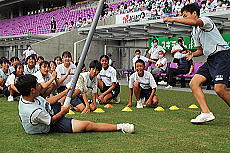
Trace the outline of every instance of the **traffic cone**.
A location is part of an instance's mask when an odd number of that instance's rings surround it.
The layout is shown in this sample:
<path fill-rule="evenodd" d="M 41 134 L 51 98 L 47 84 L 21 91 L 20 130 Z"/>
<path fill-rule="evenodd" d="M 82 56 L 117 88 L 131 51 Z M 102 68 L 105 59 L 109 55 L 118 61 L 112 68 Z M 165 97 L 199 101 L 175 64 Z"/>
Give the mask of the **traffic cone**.
<path fill-rule="evenodd" d="M 187 108 L 196 109 L 200 107 L 198 107 L 194 104 L 191 105 Z"/>
<path fill-rule="evenodd" d="M 93 112 L 99 113 L 103 113 L 106 112 L 102 109 L 100 108 L 98 108 L 94 111 Z"/>
<path fill-rule="evenodd" d="M 157 111 L 165 111 L 163 107 L 158 106 L 158 107 L 153 110 Z"/>
<path fill-rule="evenodd" d="M 173 110 L 178 110 L 180 109 L 176 106 L 172 106 L 168 109 Z"/>
<path fill-rule="evenodd" d="M 103 107 L 106 108 L 114 108 L 114 106 L 110 104 L 107 104 Z"/>
<path fill-rule="evenodd" d="M 71 110 L 70 109 L 68 113 L 66 114 L 71 115 L 76 114 Z"/>
<path fill-rule="evenodd" d="M 126 107 L 121 110 L 124 111 L 129 112 L 133 110 L 128 107 Z"/>

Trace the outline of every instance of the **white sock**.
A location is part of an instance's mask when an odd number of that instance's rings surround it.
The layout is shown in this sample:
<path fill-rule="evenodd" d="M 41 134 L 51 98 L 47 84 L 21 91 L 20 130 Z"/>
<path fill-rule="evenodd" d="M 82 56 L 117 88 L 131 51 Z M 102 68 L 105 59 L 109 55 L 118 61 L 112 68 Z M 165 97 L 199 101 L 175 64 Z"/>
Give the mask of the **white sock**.
<path fill-rule="evenodd" d="M 123 124 L 117 124 L 117 130 L 121 130 L 123 126 Z"/>

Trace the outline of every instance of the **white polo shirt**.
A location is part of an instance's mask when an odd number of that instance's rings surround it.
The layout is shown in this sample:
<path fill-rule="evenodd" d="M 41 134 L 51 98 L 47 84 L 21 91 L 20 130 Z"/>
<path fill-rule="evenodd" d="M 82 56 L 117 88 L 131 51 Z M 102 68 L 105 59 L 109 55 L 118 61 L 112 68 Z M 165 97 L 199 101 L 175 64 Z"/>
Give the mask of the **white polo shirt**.
<path fill-rule="evenodd" d="M 198 19 L 200 19 L 202 20 L 204 25 L 202 27 L 196 26 L 198 27 L 193 27 L 192 33 L 192 37 L 196 46 L 201 46 L 203 49 L 203 54 L 208 57 L 210 55 L 212 55 L 219 51 L 230 49 L 227 43 L 223 38 L 212 20 L 210 18 L 206 17 L 202 17 Z"/>
<path fill-rule="evenodd" d="M 60 64 L 56 67 L 57 77 L 59 79 L 65 76 L 68 70 L 69 69 L 65 67 L 64 64 L 65 63 L 61 64 Z M 75 70 L 76 70 L 76 66 L 75 65 L 71 63 L 69 67 L 70 67 L 71 71 L 70 69 L 70 74 L 68 76 L 63 82 L 61 86 L 65 86 L 71 81 L 74 76 Z"/>
<path fill-rule="evenodd" d="M 140 87 L 143 89 L 150 89 L 150 88 L 152 89 L 157 87 L 157 85 L 153 76 L 150 72 L 144 71 L 144 75 L 142 77 L 138 76 L 138 73 L 137 72 L 133 73 L 130 77 L 129 84 L 129 88 L 133 88 L 133 84 L 135 80 L 136 81 L 140 83 Z"/>
<path fill-rule="evenodd" d="M 9 69 L 7 73 L 4 73 L 2 69 L 0 69 L 0 78 L 2 78 L 5 82 L 10 74 Z"/>
<path fill-rule="evenodd" d="M 28 49 L 24 51 L 23 54 L 24 56 L 25 54 L 26 58 L 31 55 L 33 54 L 37 54 L 36 53 L 34 50 L 30 49 L 31 50 Z"/>
<path fill-rule="evenodd" d="M 6 81 L 5 85 L 6 87 L 10 86 L 10 85 L 15 83 L 15 81 L 16 77 L 14 73 L 13 73 L 9 75 Z"/>
<path fill-rule="evenodd" d="M 52 76 L 48 71 L 48 74 L 45 76 L 44 77 L 40 71 L 37 71 L 37 72 L 33 74 L 33 75 L 37 77 L 37 82 L 40 83 L 46 82 L 50 80 Z"/>
<path fill-rule="evenodd" d="M 178 52 L 174 53 L 174 58 L 178 59 L 182 58 L 182 54 L 183 55 L 181 52 L 177 51 Z M 171 48 L 173 49 L 171 50 L 177 50 L 178 49 L 183 50 L 183 48 L 178 44 L 177 44 Z M 188 48 L 186 47 L 188 46 L 184 45 L 185 48 Z"/>
<path fill-rule="evenodd" d="M 163 48 L 163 47 L 158 45 L 154 47 L 153 45 L 152 47 L 149 51 L 150 57 L 152 59 L 158 59 L 158 53 L 159 51 L 163 51 L 165 54 L 166 52 Z"/>
<path fill-rule="evenodd" d="M 143 60 L 144 62 L 148 62 L 149 59 L 144 56 L 142 56 L 142 55 L 138 58 L 136 55 L 132 60 L 135 65 L 135 62 L 139 59 Z"/>
<path fill-rule="evenodd" d="M 28 65 L 24 65 L 24 74 L 32 74 L 36 73 L 39 69 L 35 66 L 33 69 L 29 69 Z"/>
<path fill-rule="evenodd" d="M 164 66 L 160 67 L 160 68 L 165 71 L 167 67 L 167 59 L 164 57 L 161 58 L 160 57 L 156 63 L 156 66 L 158 64 L 162 64 Z"/>
<path fill-rule="evenodd" d="M 103 70 L 105 69 L 103 67 L 102 69 L 98 75 L 97 78 L 102 80 L 105 84 L 107 86 L 112 86 L 112 83 L 115 83 L 113 82 L 117 83 L 118 81 L 116 75 L 117 74 L 115 69 L 111 66 L 109 66 L 107 70 Z"/>

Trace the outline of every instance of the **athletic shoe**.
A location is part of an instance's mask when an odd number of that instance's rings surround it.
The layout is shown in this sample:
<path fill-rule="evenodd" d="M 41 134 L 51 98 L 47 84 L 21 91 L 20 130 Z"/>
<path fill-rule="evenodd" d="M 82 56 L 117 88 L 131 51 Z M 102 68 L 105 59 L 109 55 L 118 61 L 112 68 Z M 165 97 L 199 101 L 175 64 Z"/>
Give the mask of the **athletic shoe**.
<path fill-rule="evenodd" d="M 141 102 L 144 108 L 145 106 L 146 108 L 145 98 L 143 98 L 142 97 Z"/>
<path fill-rule="evenodd" d="M 163 81 L 158 82 L 159 85 L 167 85 L 167 82 Z"/>
<path fill-rule="evenodd" d="M 168 89 L 172 89 L 172 87 L 173 86 L 169 85 L 164 88 Z"/>
<path fill-rule="evenodd" d="M 198 124 L 204 123 L 207 122 L 212 121 L 216 118 L 215 117 L 212 112 L 208 113 L 204 113 L 200 112 L 202 113 L 196 117 L 196 118 L 191 120 L 191 123 Z"/>
<path fill-rule="evenodd" d="M 8 96 L 8 100 L 9 102 L 13 102 L 14 100 L 13 96 L 9 95 L 11 96 Z"/>
<path fill-rule="evenodd" d="M 137 101 L 137 103 L 136 107 L 139 108 L 143 108 L 142 101 L 141 99 Z"/>
<path fill-rule="evenodd" d="M 116 104 L 119 104 L 120 102 L 120 97 L 118 96 L 113 99 Z"/>
<path fill-rule="evenodd" d="M 134 133 L 134 124 L 124 123 L 123 123 L 121 131 L 124 133 L 130 133 L 128 134 Z"/>

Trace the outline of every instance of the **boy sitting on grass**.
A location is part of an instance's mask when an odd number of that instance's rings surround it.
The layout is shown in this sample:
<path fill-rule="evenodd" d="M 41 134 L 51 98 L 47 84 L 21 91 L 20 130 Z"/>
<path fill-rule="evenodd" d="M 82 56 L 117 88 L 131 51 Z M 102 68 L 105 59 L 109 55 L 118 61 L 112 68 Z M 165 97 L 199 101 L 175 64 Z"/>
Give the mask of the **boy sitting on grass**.
<path fill-rule="evenodd" d="M 145 62 L 143 60 L 139 59 L 138 59 L 135 64 L 135 70 L 137 71 L 130 76 L 129 85 L 130 90 L 129 95 L 129 102 L 127 106 L 127 107 L 132 106 L 132 99 L 133 91 L 137 101 L 137 108 L 143 108 L 143 105 L 150 106 L 156 106 L 158 103 L 158 98 L 156 94 L 155 95 L 157 85 L 151 73 L 144 70 L 145 66 Z"/>
<path fill-rule="evenodd" d="M 70 104 L 66 107 L 62 107 L 60 102 L 57 101 L 63 101 L 65 98 L 65 96 L 69 89 L 64 90 L 64 91 L 57 95 L 47 99 L 42 98 L 44 97 L 39 96 L 41 87 L 37 82 L 37 78 L 35 76 L 28 74 L 29 75 L 24 75 L 18 78 L 15 85 L 18 90 L 21 94 L 19 105 L 19 114 L 21 121 L 21 123 L 26 133 L 31 134 L 35 134 L 55 132 L 64 133 L 71 133 L 93 131 L 103 132 L 110 131 L 116 131 L 120 130 L 125 133 L 134 133 L 134 125 L 126 123 L 127 124 L 116 124 L 98 123 L 94 123 L 89 121 L 85 121 L 75 120 L 71 118 L 66 118 L 64 115 L 70 110 Z"/>
<path fill-rule="evenodd" d="M 84 113 L 89 113 L 90 111 L 94 111 L 96 108 L 96 103 L 97 85 L 97 76 L 100 72 L 102 68 L 102 66 L 100 62 L 96 60 L 93 60 L 89 65 L 89 67 L 90 71 L 81 73 L 78 79 L 74 92 L 73 96 L 74 98 L 71 102 L 71 104 L 77 112 L 78 111 Z M 90 94 L 92 95 L 92 101 L 88 101 L 87 95 L 91 95 Z M 71 82 L 67 84 L 68 89 L 69 88 L 71 84 Z"/>

